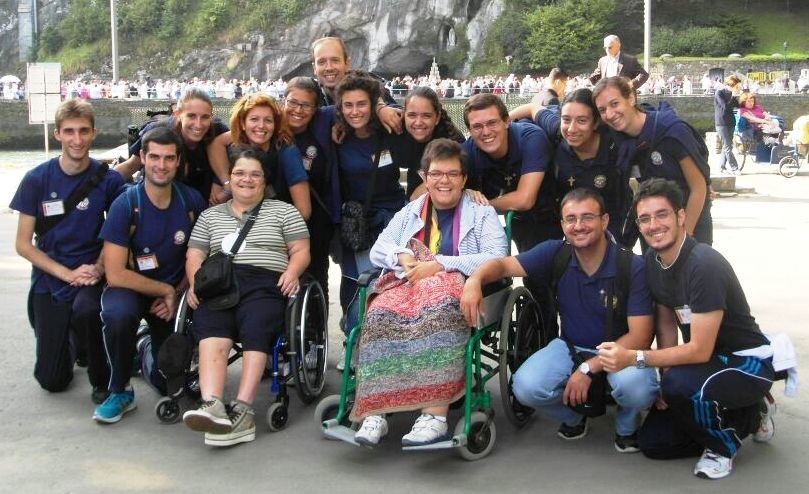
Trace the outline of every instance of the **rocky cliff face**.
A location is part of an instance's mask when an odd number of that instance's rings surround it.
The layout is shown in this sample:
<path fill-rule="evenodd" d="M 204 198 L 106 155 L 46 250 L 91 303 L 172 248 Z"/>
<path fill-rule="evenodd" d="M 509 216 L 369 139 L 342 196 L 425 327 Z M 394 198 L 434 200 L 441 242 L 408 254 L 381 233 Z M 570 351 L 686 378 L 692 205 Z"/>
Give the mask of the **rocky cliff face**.
<path fill-rule="evenodd" d="M 254 33 L 233 46 L 196 49 L 184 57 L 178 74 L 152 74 L 157 76 L 218 78 L 224 76 L 288 77 L 311 73 L 310 44 L 317 38 L 329 35 L 342 37 L 347 44 L 353 67 L 368 69 L 387 75 L 410 73 L 419 74 L 427 72 L 434 56 L 438 58 L 459 45 L 468 53 L 465 66 L 459 69 L 457 75 L 468 73 L 469 63 L 481 47 L 487 28 L 503 10 L 505 0 L 348 0 L 341 2 L 314 2 L 303 19 L 291 27 L 264 33 Z M 14 66 L 18 59 L 17 11 L 19 2 L 28 0 L 8 0 L 0 6 L 0 70 Z M 55 22 L 70 0 L 38 0 L 39 27 Z M 96 70 L 107 76 L 110 65 L 107 61 Z M 149 67 L 142 67 L 148 72 L 152 72 Z"/>
<path fill-rule="evenodd" d="M 14 72 L 21 77 L 25 76 L 24 62 L 20 62 L 19 48 L 20 42 L 19 26 L 30 27 L 32 22 L 19 21 L 19 11 L 20 4 L 31 6 L 35 3 L 38 8 L 36 16 L 40 28 L 55 22 L 62 14 L 71 0 L 6 0 L 0 3 L 0 73 Z"/>
<path fill-rule="evenodd" d="M 17 41 L 18 35 L 17 26 L 18 22 L 17 13 L 17 0 L 10 0 L 0 4 L 0 70 L 4 75 L 18 60 L 18 45 Z"/>
<path fill-rule="evenodd" d="M 469 63 L 481 47 L 487 28 L 504 9 L 504 0 L 348 0 L 344 2 L 319 2 L 294 26 L 276 32 L 256 33 L 237 45 L 215 51 L 203 50 L 189 54 L 182 62 L 182 76 L 196 76 L 218 77 L 228 70 L 238 77 L 243 77 L 247 74 L 263 78 L 287 78 L 298 75 L 311 74 L 310 46 L 313 40 L 323 36 L 340 36 L 347 44 L 353 67 L 373 70 L 383 75 L 427 73 L 433 57 L 438 57 L 462 43 L 468 46 L 468 55 L 465 66 L 459 69 L 456 75 L 463 75 L 469 71 Z"/>

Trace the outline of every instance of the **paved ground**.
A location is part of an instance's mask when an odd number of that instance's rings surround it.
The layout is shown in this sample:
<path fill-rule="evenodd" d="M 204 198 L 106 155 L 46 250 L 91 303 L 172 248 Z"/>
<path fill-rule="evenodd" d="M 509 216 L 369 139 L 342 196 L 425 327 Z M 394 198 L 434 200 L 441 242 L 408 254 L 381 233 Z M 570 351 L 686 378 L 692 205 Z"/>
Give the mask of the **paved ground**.
<path fill-rule="evenodd" d="M 692 477 L 693 460 L 653 461 L 638 455 L 619 455 L 612 447 L 611 416 L 595 420 L 589 436 L 579 442 L 565 443 L 555 437 L 556 423 L 540 419 L 517 431 L 506 422 L 496 401 L 497 444 L 490 457 L 469 464 L 452 451 L 424 453 L 401 452 L 397 446 L 399 437 L 408 431 L 412 416 L 393 417 L 390 439 L 374 451 L 321 439 L 313 420 L 314 406 L 302 407 L 294 397 L 286 430 L 270 434 L 262 422 L 255 442 L 230 449 L 212 449 L 202 445 L 202 437 L 180 425 L 160 425 L 152 410 L 157 398 L 140 380 L 134 380 L 139 408 L 117 425 L 103 426 L 91 421 L 92 408 L 84 369 L 77 369 L 72 387 L 62 394 L 46 394 L 31 378 L 34 340 L 23 310 L 30 268 L 13 253 L 13 242 L 16 217 L 4 210 L 0 215 L 0 234 L 7 241 L 0 243 L 0 273 L 6 281 L 0 288 L 0 332 L 5 342 L 0 348 L 0 489 L 18 492 L 157 492 L 288 490 L 292 492 L 538 492 L 695 492 L 772 493 L 801 492 L 809 480 L 804 464 L 809 434 L 809 394 L 805 391 L 796 399 L 784 398 L 779 384 L 775 387 L 779 406 L 776 438 L 768 445 L 746 443 L 736 461 L 736 471 L 726 480 L 711 483 Z M 738 179 L 738 188 L 755 188 L 755 192 L 716 200 L 714 209 L 716 247 L 731 260 L 742 282 L 755 315 L 766 332 L 789 332 L 803 361 L 809 359 L 809 335 L 805 329 L 809 314 L 807 248 L 809 244 L 809 176 L 806 172 L 788 181 L 759 166 Z M 20 174 L 6 172 L 0 180 L 0 201 L 6 206 Z M 326 393 L 337 392 L 336 373 L 331 371 Z M 256 405 L 261 417 L 270 399 L 265 394 Z M 341 339 L 334 331 L 334 344 Z"/>

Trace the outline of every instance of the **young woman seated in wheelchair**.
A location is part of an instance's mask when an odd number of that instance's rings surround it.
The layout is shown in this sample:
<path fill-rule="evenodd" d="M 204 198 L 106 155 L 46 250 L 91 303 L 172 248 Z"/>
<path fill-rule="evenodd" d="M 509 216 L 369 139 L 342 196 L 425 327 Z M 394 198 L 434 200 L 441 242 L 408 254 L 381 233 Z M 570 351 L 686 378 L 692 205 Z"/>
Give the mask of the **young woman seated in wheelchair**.
<path fill-rule="evenodd" d="M 278 322 L 284 320 L 286 297 L 296 294 L 299 289 L 299 279 L 309 262 L 309 233 L 302 217 L 294 207 L 284 202 L 264 198 L 267 180 L 256 152 L 246 148 L 237 153 L 230 172 L 232 199 L 202 212 L 192 232 L 187 253 L 186 272 L 191 284 L 188 294 L 189 306 L 194 309 L 192 334 L 199 343 L 199 380 L 203 402 L 199 409 L 186 412 L 182 418 L 187 426 L 196 431 L 205 432 L 205 443 L 214 446 L 225 446 L 254 440 L 255 436 L 253 401 L 275 338 L 283 328 Z M 196 295 L 193 281 L 205 258 L 222 250 L 230 251 L 239 232 L 252 215 L 256 219 L 232 260 L 239 293 L 238 303 L 231 308 L 219 309 Z M 223 400 L 229 354 L 235 340 L 242 343 L 242 372 L 236 397 L 227 408 Z"/>
<path fill-rule="evenodd" d="M 460 144 L 448 139 L 437 139 L 428 144 L 421 162 L 420 174 L 428 192 L 408 204 L 395 215 L 372 247 L 370 254 L 371 262 L 387 271 L 368 288 L 368 302 L 358 345 L 357 386 L 351 421 L 363 421 L 354 441 L 367 446 L 375 446 L 388 431 L 385 413 L 417 410 L 422 411 L 411 431 L 402 438 L 402 445 L 409 446 L 431 444 L 448 438 L 446 417 L 449 405 L 464 394 L 464 348 L 470 332 L 460 311 L 459 299 L 465 278 L 486 260 L 507 255 L 506 235 L 492 206 L 476 204 L 463 189 L 468 175 Z"/>

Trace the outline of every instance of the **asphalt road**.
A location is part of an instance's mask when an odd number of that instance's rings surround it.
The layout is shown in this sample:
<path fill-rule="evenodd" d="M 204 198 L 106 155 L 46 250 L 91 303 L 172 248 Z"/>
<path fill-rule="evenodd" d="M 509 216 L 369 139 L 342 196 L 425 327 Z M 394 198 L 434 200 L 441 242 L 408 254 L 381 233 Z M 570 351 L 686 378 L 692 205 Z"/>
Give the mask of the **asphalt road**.
<path fill-rule="evenodd" d="M 804 461 L 809 451 L 809 399 L 806 390 L 795 399 L 784 398 L 780 382 L 773 388 L 779 405 L 774 441 L 761 445 L 747 441 L 736 459 L 733 475 L 721 481 L 703 481 L 691 475 L 695 460 L 651 461 L 640 455 L 622 455 L 613 450 L 612 410 L 604 417 L 593 421 L 589 436 L 577 442 L 563 442 L 554 435 L 558 424 L 539 418 L 520 431 L 511 426 L 502 414 L 494 382 L 497 441 L 491 456 L 476 462 L 466 462 L 453 451 L 402 452 L 397 440 L 409 430 L 414 415 L 404 413 L 392 418 L 390 437 L 374 451 L 322 439 L 313 422 L 314 405 L 303 407 L 293 395 L 288 426 L 282 432 L 270 433 L 262 418 L 271 398 L 263 393 L 256 404 L 260 424 L 255 442 L 221 450 L 204 446 L 202 436 L 180 425 L 160 425 L 152 410 L 158 398 L 140 379 L 134 379 L 138 408 L 115 425 L 99 425 L 90 418 L 93 410 L 84 369 L 77 369 L 72 386 L 65 393 L 47 394 L 32 379 L 34 340 L 24 309 L 30 267 L 13 252 L 16 216 L 4 209 L 0 216 L 0 268 L 4 282 L 0 288 L 1 334 L 0 356 L 0 492 L 233 492 L 266 490 L 296 492 L 570 492 L 624 493 L 633 491 L 678 492 L 786 493 L 803 491 L 809 479 Z M 714 203 L 715 247 L 731 261 L 746 291 L 754 315 L 766 332 L 790 334 L 804 362 L 809 352 L 807 279 L 809 272 L 805 250 L 809 244 L 809 173 L 787 180 L 760 166 L 737 180 L 737 187 L 756 191 L 719 199 Z M 0 181 L 0 198 L 6 206 L 20 174 L 6 175 Z M 337 393 L 337 373 L 331 370 L 325 394 Z M 339 309 L 332 307 L 333 349 L 341 340 L 334 318 Z M 239 367 L 231 368 L 230 390 L 234 390 Z M 338 270 L 332 270 L 332 293 L 337 293 Z"/>

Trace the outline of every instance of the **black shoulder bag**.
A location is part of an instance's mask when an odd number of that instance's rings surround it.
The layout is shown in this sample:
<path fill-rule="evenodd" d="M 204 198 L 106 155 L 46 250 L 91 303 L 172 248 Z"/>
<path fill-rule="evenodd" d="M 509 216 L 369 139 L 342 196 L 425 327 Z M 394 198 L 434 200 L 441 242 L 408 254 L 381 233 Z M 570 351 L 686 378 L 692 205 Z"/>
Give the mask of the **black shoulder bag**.
<path fill-rule="evenodd" d="M 345 246 L 356 252 L 362 251 L 370 248 L 372 244 L 370 230 L 370 213 L 377 171 L 382 151 L 381 141 L 376 147 L 365 203 L 361 203 L 357 201 L 348 201 L 343 204 L 341 210 L 341 220 L 340 231 L 342 242 Z"/>
<path fill-rule="evenodd" d="M 251 212 L 249 217 L 231 248 L 231 252 L 220 251 L 206 258 L 194 276 L 194 291 L 198 298 L 205 303 L 207 307 L 213 310 L 222 310 L 229 309 L 237 305 L 240 299 L 239 287 L 236 279 L 232 261 L 253 225 L 257 219 L 262 203 L 260 202 Z"/>

